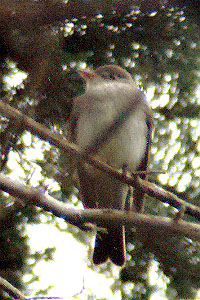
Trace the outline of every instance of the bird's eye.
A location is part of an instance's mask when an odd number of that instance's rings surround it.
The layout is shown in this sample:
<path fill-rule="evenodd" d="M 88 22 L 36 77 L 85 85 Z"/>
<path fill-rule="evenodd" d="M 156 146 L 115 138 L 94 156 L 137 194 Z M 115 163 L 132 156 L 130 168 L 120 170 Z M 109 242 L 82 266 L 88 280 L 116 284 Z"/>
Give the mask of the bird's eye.
<path fill-rule="evenodd" d="M 106 80 L 116 80 L 118 77 L 113 74 L 108 72 L 105 72 L 101 74 L 101 77 L 105 79 Z"/>
<path fill-rule="evenodd" d="M 114 80 L 117 78 L 112 74 L 110 74 L 109 77 L 109 79 Z"/>

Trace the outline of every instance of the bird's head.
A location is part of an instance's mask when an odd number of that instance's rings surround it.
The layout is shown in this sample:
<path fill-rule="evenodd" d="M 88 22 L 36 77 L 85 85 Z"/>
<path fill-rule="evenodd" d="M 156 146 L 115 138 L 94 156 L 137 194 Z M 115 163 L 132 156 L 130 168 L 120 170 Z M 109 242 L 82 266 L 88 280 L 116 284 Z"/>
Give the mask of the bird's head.
<path fill-rule="evenodd" d="M 87 85 L 94 82 L 104 81 L 108 82 L 111 81 L 131 81 L 133 80 L 131 76 L 127 71 L 116 65 L 106 65 L 101 67 L 100 67 L 95 70 L 90 71 L 86 70 L 80 70 L 78 71 L 79 75 L 83 78 Z"/>

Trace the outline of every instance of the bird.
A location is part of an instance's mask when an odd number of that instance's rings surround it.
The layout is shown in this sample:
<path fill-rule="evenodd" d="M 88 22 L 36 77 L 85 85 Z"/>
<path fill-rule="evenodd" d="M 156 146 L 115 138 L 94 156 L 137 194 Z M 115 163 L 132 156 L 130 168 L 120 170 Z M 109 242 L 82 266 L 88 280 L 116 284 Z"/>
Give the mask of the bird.
<path fill-rule="evenodd" d="M 74 99 L 72 111 L 70 118 L 70 141 L 78 145 L 84 154 L 91 155 L 114 168 L 131 172 L 147 170 L 151 145 L 153 128 L 152 112 L 144 94 L 137 86 L 130 73 L 123 68 L 114 64 L 100 66 L 95 70 L 78 70 L 79 74 L 85 82 L 85 89 L 84 93 Z M 97 169 L 85 162 L 80 161 L 76 164 L 81 198 L 84 208 L 91 208 L 125 210 L 129 188 L 127 184 L 121 182 L 109 174 Z M 117 266 L 124 267 L 126 260 L 125 237 L 125 226 L 109 224 L 105 230 L 97 229 L 96 237 L 93 255 L 93 264 L 98 265 L 106 262 L 109 260 Z M 133 209 L 137 212 L 142 212 L 144 203 L 144 193 L 139 189 L 133 187 Z M 146 177 L 145 172 L 139 176 L 143 179 Z"/>

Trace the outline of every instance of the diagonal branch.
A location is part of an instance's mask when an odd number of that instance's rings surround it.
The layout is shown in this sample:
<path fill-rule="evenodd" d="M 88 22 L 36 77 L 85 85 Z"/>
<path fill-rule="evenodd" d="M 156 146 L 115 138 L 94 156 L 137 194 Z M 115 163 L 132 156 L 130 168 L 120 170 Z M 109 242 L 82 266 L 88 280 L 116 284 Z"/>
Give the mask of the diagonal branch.
<path fill-rule="evenodd" d="M 0 288 L 10 295 L 12 298 L 20 300 L 26 300 L 26 299 L 20 291 L 12 285 L 6 280 L 1 277 L 0 278 Z"/>
<path fill-rule="evenodd" d="M 184 209 L 184 213 L 185 213 L 194 217 L 200 220 L 200 207 L 194 205 L 179 198 L 174 194 L 161 188 L 157 185 L 155 184 L 142 179 L 138 178 L 139 183 L 141 188 L 142 188 L 145 193 L 152 197 L 154 197 L 162 202 L 170 205 L 179 210 L 180 210 Z"/>
<path fill-rule="evenodd" d="M 132 212 L 128 212 L 108 209 L 87 209 L 83 210 L 69 209 L 67 205 L 57 200 L 46 193 L 45 194 L 36 188 L 31 187 L 12 180 L 7 176 L 0 173 L 0 189 L 15 197 L 20 199 L 28 204 L 32 204 L 52 213 L 56 216 L 63 218 L 69 223 L 79 227 L 79 228 L 85 224 L 89 223 L 93 223 L 98 226 L 103 227 L 107 227 L 109 223 L 120 225 L 118 224 L 126 225 L 126 227 L 137 227 L 147 232 L 151 233 L 152 231 L 159 232 L 163 231 L 163 235 L 166 232 L 172 234 L 179 234 L 195 240 L 200 241 L 200 225 L 194 223 L 190 223 L 182 220 L 174 221 L 173 219 L 149 215 L 140 214 Z"/>
<path fill-rule="evenodd" d="M 85 16 L 88 18 L 94 17 L 100 13 L 107 16 L 114 17 L 118 14 L 123 16 L 129 13 L 134 9 L 139 8 L 141 0 L 126 0 L 122 1 L 114 0 L 110 1 L 104 0 L 94 0 L 90 1 L 74 0 L 69 0 L 68 2 L 60 1 L 50 3 L 49 0 L 47 3 L 34 1 L 36 2 L 23 1 L 23 4 L 17 1 L 13 1 L 13 6 L 11 0 L 8 6 L 7 0 L 1 1 L 0 12 L 0 19 L 7 23 L 11 23 L 15 22 L 16 26 L 22 25 L 26 26 L 30 24 L 39 25 L 55 24 L 55 22 L 63 22 L 67 19 L 78 18 Z"/>
<path fill-rule="evenodd" d="M 140 101 L 140 93 L 137 94 L 136 100 L 134 104 L 131 102 L 126 105 L 123 109 L 107 127 L 101 133 L 96 139 L 92 140 L 92 141 L 91 145 L 88 145 L 84 151 L 84 155 L 95 154 L 107 141 L 113 137 L 117 130 L 118 131 L 122 127 L 130 116 L 131 114 L 135 112 Z"/>
<path fill-rule="evenodd" d="M 33 134 L 48 142 L 52 145 L 71 155 L 75 158 L 81 159 L 87 162 L 93 166 L 107 173 L 121 181 L 131 186 L 135 186 L 135 176 L 134 178 L 127 174 L 122 174 L 119 170 L 115 169 L 93 157 L 89 156 L 84 156 L 79 147 L 65 140 L 62 135 L 54 133 L 50 130 L 44 126 L 23 114 L 17 110 L 1 101 L 0 102 L 0 112 L 5 116 L 17 121 L 18 123 L 21 122 L 22 129 L 25 128 Z M 182 200 L 172 193 L 164 190 L 156 185 L 146 181 L 139 178 L 138 183 L 143 191 L 150 196 L 158 199 L 164 203 L 167 203 L 179 210 L 184 207 L 185 213 L 195 217 L 200 221 L 200 208 Z M 141 174 L 141 172 L 137 172 L 133 175 Z"/>

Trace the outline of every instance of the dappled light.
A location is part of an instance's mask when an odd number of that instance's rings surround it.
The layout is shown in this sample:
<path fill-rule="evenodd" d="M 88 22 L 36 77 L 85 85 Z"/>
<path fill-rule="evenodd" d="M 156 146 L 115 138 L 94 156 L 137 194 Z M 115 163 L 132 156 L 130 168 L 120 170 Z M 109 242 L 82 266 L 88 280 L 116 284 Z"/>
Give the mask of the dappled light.
<path fill-rule="evenodd" d="M 62 203 L 68 210 L 77 210 L 76 223 L 69 222 L 65 214 L 55 214 L 54 209 L 46 209 L 47 202 L 42 207 L 27 199 L 25 192 L 17 196 L 1 186 L 0 275 L 27 296 L 52 296 L 51 291 L 55 292 L 54 296 L 64 296 L 83 299 L 139 299 L 143 300 L 172 299 L 200 299 L 200 283 L 199 279 L 200 261 L 200 250 L 199 239 L 170 230 L 179 226 L 184 219 L 186 225 L 197 225 L 200 201 L 200 33 L 200 5 L 198 1 L 128 1 L 81 1 L 77 0 L 61 1 L 44 1 L 22 0 L 19 5 L 17 0 L 3 0 L 0 11 L 1 16 L 0 35 L 0 90 L 2 102 L 0 124 L 0 160 L 1 174 L 8 176 L 11 180 L 36 188 L 33 193 L 35 198 L 39 195 L 50 196 Z M 152 216 L 152 221 L 158 216 L 163 223 L 154 229 L 142 219 L 132 226 L 126 224 L 126 264 L 120 269 L 109 261 L 99 266 L 93 264 L 94 234 L 103 232 L 110 226 L 99 226 L 98 220 L 81 223 L 84 205 L 81 201 L 81 187 L 76 168 L 84 163 L 87 168 L 96 168 L 98 178 L 106 167 L 95 161 L 98 149 L 112 138 L 112 134 L 100 133 L 95 150 L 84 153 L 64 142 L 75 142 L 70 138 L 78 133 L 71 125 L 74 102 L 77 97 L 86 93 L 88 87 L 80 71 L 92 71 L 101 66 L 115 64 L 126 70 L 132 77 L 136 84 L 136 88 L 143 92 L 153 112 L 153 121 L 154 127 L 148 169 L 138 167 L 137 171 L 147 172 L 148 180 L 168 192 L 173 192 L 175 205 L 152 192 L 146 192 L 144 211 L 136 214 L 134 210 L 136 206 L 127 198 L 126 205 L 133 215 Z M 119 172 L 123 171 L 123 177 L 115 173 L 117 180 L 127 184 L 128 179 L 135 191 L 140 183 L 132 183 L 134 176 L 124 163 Z M 2 287 L 0 299 L 10 299 L 10 295 Z M 76 127 L 80 113 L 77 108 L 73 121 Z M 74 276 L 73 263 L 80 276 L 76 281 Z M 109 215 L 112 207 L 108 206 L 105 211 L 104 216 Z M 108 130 L 120 120 L 116 116 Z M 141 163 L 147 162 L 147 149 Z M 146 125 L 151 132 L 151 123 L 145 119 Z M 196 212 L 191 214 L 185 204 L 191 204 L 190 209 Z M 43 238 L 49 240 L 48 246 L 43 245 Z M 124 220 L 126 219 L 130 212 L 124 211 Z M 143 173 L 138 176 L 143 179 L 147 175 Z M 112 178 L 112 169 L 107 172 Z M 96 194 L 95 184 L 93 179 L 93 188 Z M 167 228 L 169 219 L 172 226 Z M 146 147 L 151 140 L 146 139 Z M 58 247 L 58 252 L 54 252 L 54 247 Z M 69 283 L 71 275 L 74 283 Z M 51 276 L 55 272 L 53 282 Z M 58 280 L 56 272 L 60 272 Z M 141 184 L 141 194 L 144 188 Z M 55 284 L 55 289 L 49 285 Z"/>

